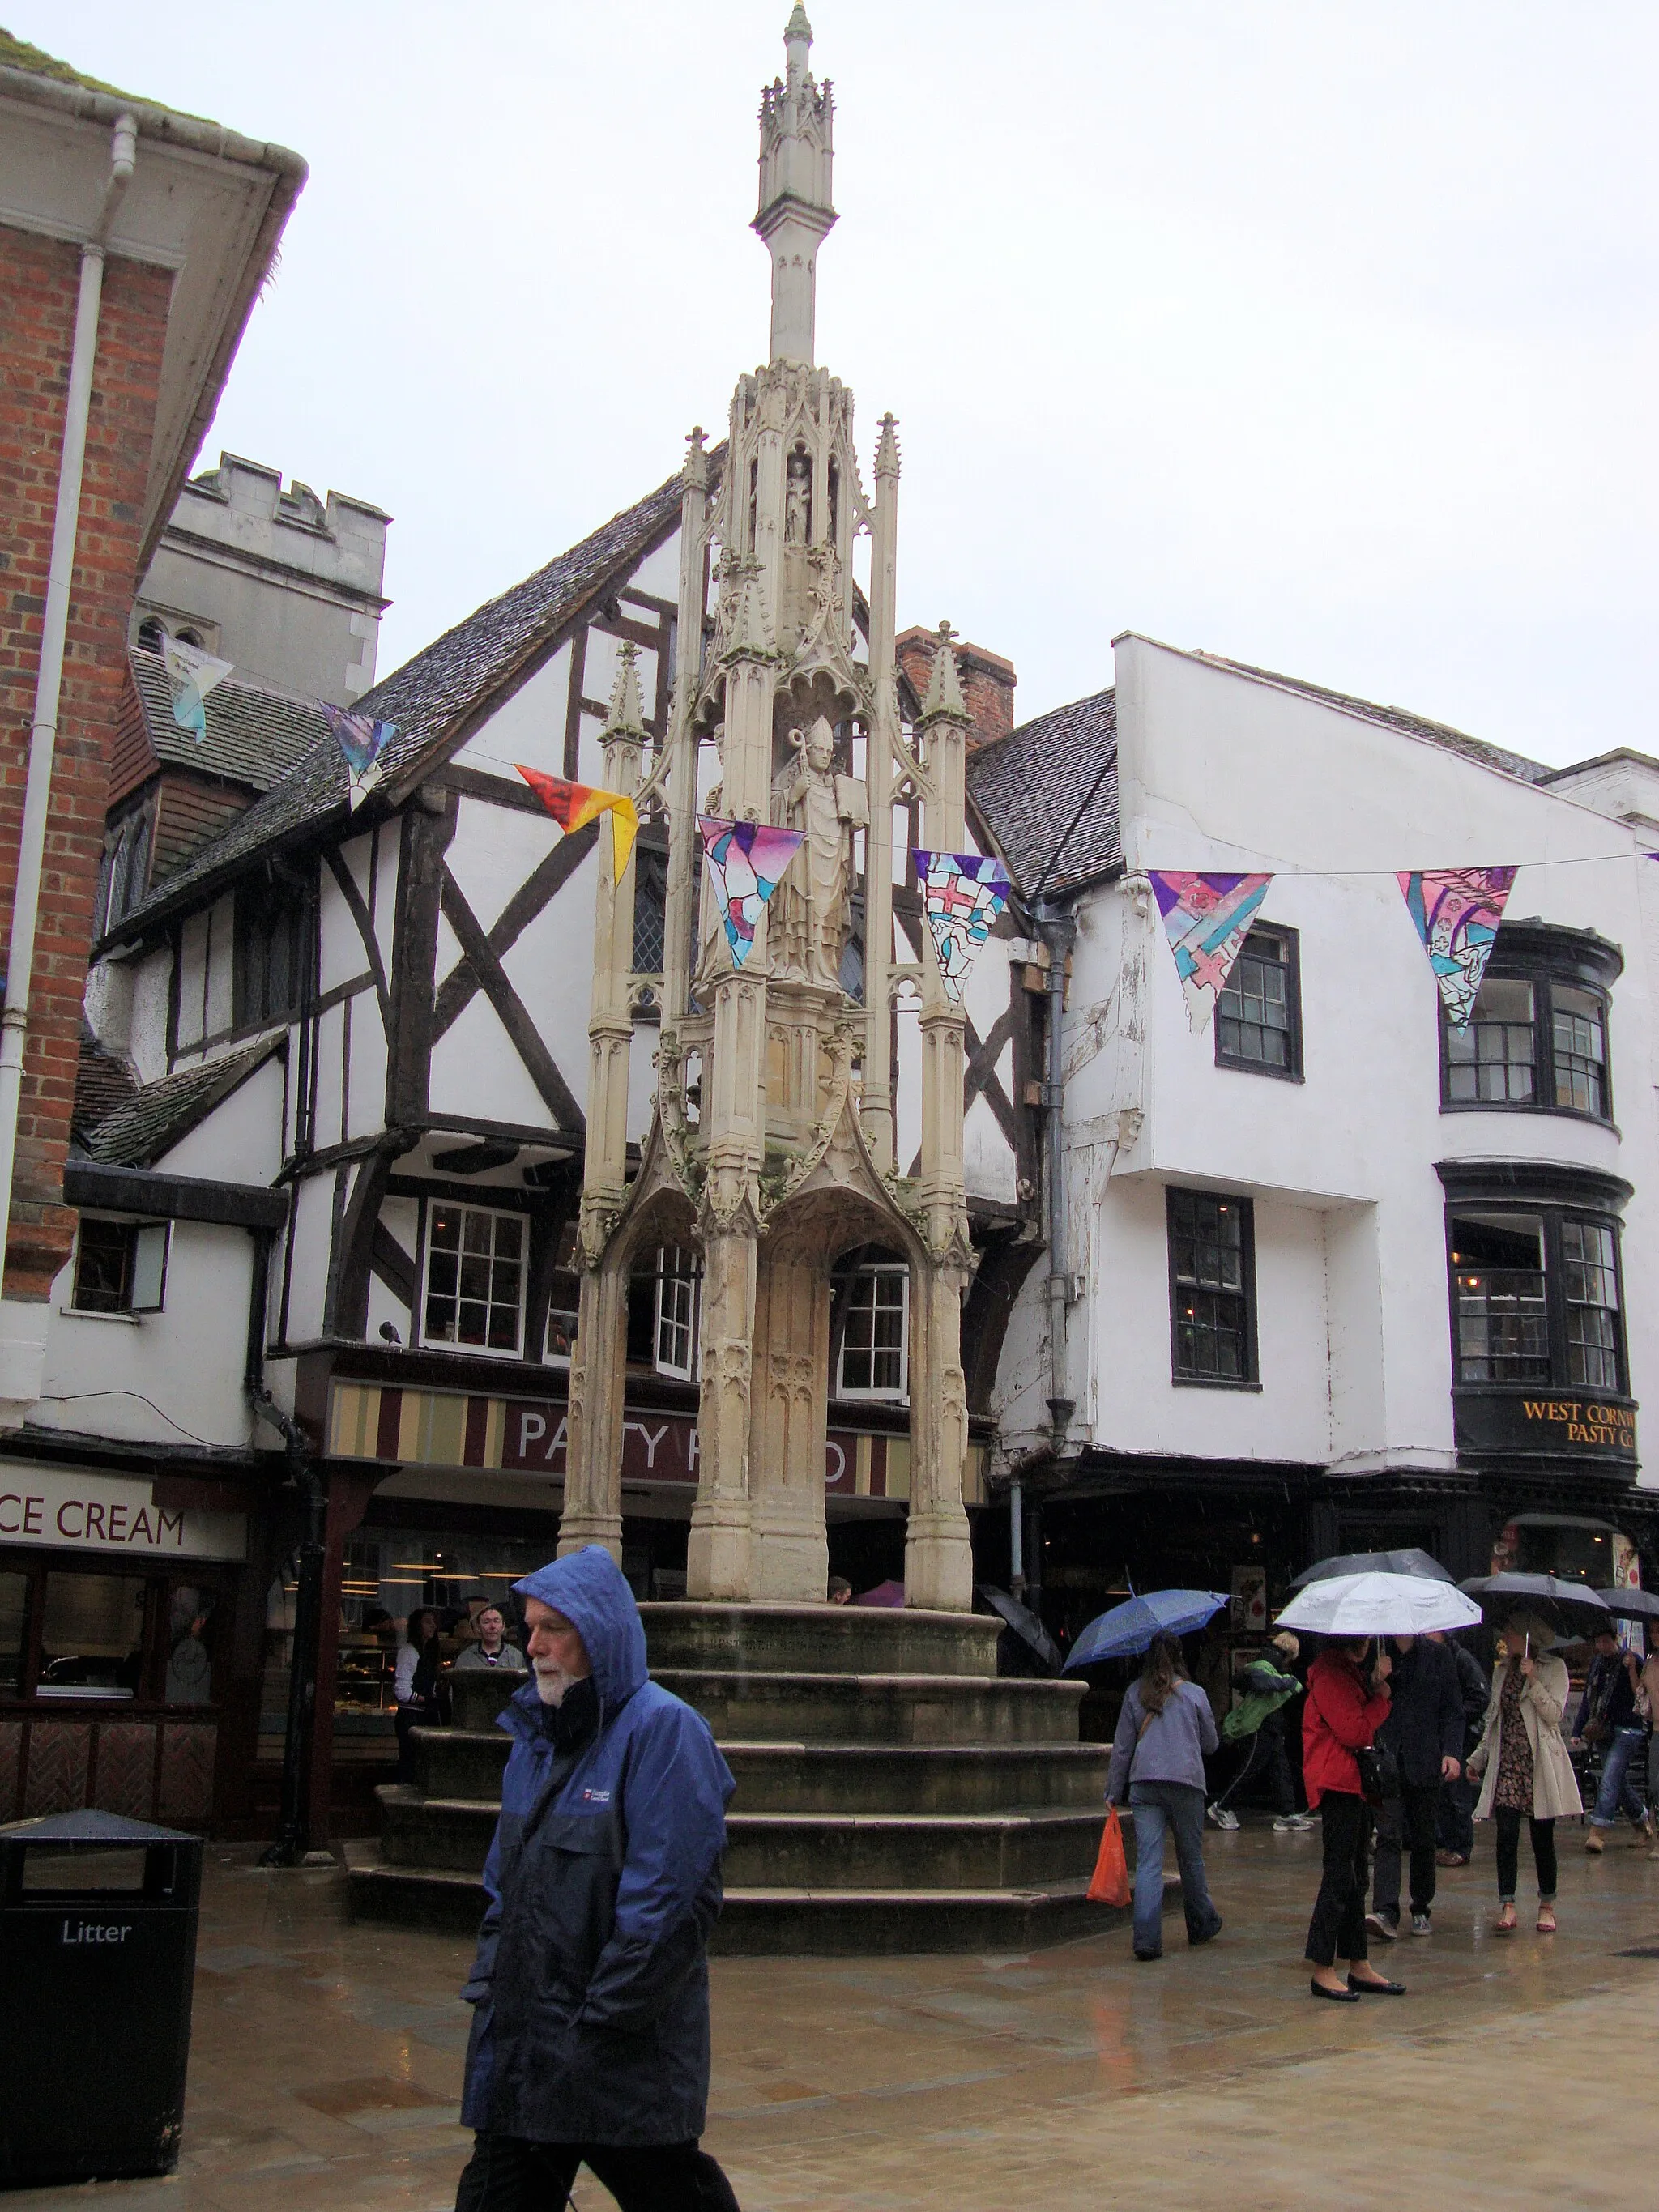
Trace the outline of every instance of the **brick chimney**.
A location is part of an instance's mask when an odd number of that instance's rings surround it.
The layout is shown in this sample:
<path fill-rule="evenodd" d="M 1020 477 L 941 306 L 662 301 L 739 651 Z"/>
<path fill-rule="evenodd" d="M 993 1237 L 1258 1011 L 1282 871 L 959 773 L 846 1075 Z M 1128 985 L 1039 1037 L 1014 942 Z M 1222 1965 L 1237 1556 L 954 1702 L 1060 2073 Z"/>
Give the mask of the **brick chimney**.
<path fill-rule="evenodd" d="M 1009 660 L 975 645 L 955 639 L 953 644 L 964 702 L 975 725 L 969 743 L 970 750 L 1009 733 L 1014 726 L 1015 668 Z M 920 701 L 926 694 L 937 639 L 936 631 L 916 626 L 902 634 L 895 642 L 898 665 Z"/>

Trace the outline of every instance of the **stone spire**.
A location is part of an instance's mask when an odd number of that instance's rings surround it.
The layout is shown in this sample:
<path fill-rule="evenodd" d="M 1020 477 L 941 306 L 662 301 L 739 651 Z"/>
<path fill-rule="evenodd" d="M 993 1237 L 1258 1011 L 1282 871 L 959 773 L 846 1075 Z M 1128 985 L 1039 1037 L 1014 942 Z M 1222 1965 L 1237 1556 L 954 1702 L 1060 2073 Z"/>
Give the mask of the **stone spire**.
<path fill-rule="evenodd" d="M 758 211 L 753 226 L 768 248 L 772 265 L 770 362 L 811 365 L 814 359 L 816 258 L 819 244 L 836 219 L 831 199 L 833 155 L 833 101 L 830 83 L 817 84 L 810 72 L 811 27 L 800 2 L 797 0 L 785 32 L 787 77 L 763 91 Z"/>

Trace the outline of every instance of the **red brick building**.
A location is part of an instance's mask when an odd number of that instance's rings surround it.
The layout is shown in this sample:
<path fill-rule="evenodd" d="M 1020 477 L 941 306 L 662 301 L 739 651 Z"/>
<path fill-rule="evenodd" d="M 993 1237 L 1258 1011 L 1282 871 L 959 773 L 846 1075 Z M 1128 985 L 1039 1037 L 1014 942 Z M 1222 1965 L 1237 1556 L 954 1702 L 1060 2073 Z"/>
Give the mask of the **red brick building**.
<path fill-rule="evenodd" d="M 21 1076 L 0 1077 L 0 1166 L 12 1145 L 10 1096 L 17 1101 L 0 1326 L 0 1425 L 15 1422 L 38 1393 L 46 1301 L 70 1252 L 76 1221 L 61 1201 L 113 745 L 127 664 L 125 636 L 134 593 L 208 427 L 306 169 L 295 155 L 100 86 L 0 31 L 0 902 L 8 941 L 5 1029 L 24 1042 Z M 32 757 L 45 812 L 43 841 L 26 836 L 25 800 Z M 33 907 L 33 957 L 19 973 L 19 945 L 29 938 Z M 39 901 L 30 901 L 31 849 L 38 854 Z"/>

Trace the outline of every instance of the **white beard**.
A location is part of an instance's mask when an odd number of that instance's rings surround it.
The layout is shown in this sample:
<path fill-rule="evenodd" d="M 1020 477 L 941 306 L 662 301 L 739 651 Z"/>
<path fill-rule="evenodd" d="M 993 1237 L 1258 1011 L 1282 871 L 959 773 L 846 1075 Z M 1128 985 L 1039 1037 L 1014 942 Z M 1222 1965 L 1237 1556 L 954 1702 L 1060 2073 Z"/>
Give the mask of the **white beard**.
<path fill-rule="evenodd" d="M 568 1691 L 580 1678 L 551 1663 L 537 1662 L 534 1667 L 535 1680 L 538 1697 L 544 1705 L 556 1708 L 561 1705 Z"/>

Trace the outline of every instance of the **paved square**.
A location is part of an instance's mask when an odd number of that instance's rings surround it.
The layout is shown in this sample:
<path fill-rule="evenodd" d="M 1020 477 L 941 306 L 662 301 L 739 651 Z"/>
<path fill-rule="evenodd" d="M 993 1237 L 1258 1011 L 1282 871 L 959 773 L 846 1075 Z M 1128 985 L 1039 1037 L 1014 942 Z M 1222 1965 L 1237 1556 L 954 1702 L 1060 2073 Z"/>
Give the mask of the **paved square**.
<path fill-rule="evenodd" d="M 1134 1965 L 1127 1931 L 1027 1957 L 714 1962 L 715 2064 L 708 2145 L 729 2167 L 745 2212 L 936 2207 L 982 2212 L 1018 2203 L 1053 2212 L 1120 2203 L 1197 2212 L 1328 2212 L 1332 2205 L 1586 2212 L 1648 2202 L 1659 2149 L 1652 2068 L 1659 1958 L 1624 1955 L 1659 1943 L 1659 1868 L 1620 1838 L 1601 1860 L 1584 1858 L 1577 1825 L 1562 1829 L 1561 1933 L 1533 1935 L 1523 1869 L 1522 1934 L 1494 1939 L 1490 1830 L 1480 1830 L 1474 1867 L 1443 1875 L 1435 1936 L 1388 1947 L 1385 1964 L 1411 1985 L 1408 1997 L 1342 2008 L 1315 2005 L 1299 1956 L 1317 1873 L 1320 1838 L 1251 1828 L 1206 1839 L 1214 1891 L 1228 1924 L 1216 1945 L 1188 1954 L 1176 1916 L 1160 1965 Z M 341 1883 L 329 1875 L 261 1874 L 239 1856 L 209 1855 L 184 2161 L 168 2180 L 100 2187 L 89 2199 L 112 2212 L 448 2212 L 469 2140 L 455 2123 L 468 2014 L 456 1997 L 471 1947 L 454 1938 L 346 1925 Z M 578 2212 L 609 2212 L 610 2197 L 584 2176 Z M 12 2195 L 17 2210 L 68 2201 L 55 2190 Z"/>

